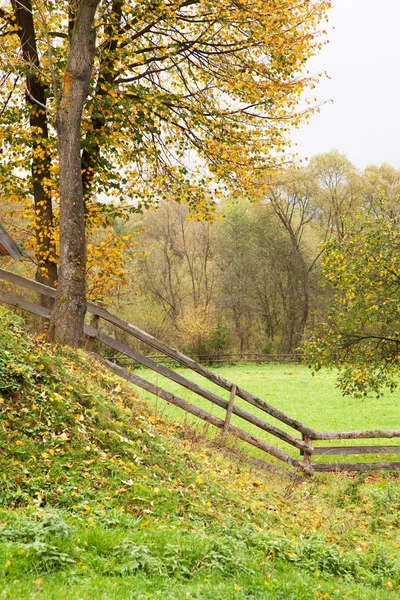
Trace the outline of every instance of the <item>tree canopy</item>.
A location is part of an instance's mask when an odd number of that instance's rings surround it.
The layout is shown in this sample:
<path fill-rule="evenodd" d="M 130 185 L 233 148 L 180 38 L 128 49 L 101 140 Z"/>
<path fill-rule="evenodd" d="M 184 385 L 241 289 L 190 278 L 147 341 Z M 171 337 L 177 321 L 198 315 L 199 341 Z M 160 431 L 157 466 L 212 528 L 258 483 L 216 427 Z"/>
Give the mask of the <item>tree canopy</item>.
<path fill-rule="evenodd" d="M 195 149 L 213 175 L 235 181 L 233 185 L 244 184 L 254 175 L 254 168 L 266 168 L 265 157 L 271 162 L 279 162 L 275 152 L 285 146 L 287 129 L 300 119 L 299 98 L 306 87 L 317 81 L 302 71 L 306 62 L 321 46 L 319 24 L 330 2 L 320 0 L 239 2 L 226 0 L 216 3 L 203 0 L 145 0 L 139 3 L 128 0 L 111 0 L 98 3 L 93 25 L 95 35 L 91 81 L 82 121 L 83 178 L 85 190 L 111 194 L 113 190 L 140 199 L 149 194 L 182 195 L 182 182 L 186 182 L 188 202 L 195 202 L 194 190 L 204 196 L 204 169 L 199 168 L 200 186 L 196 189 L 193 167 L 189 170 L 187 153 Z M 20 144 L 12 150 L 8 147 L 10 162 L 19 160 L 25 165 L 27 150 L 30 156 L 35 131 L 26 127 L 26 118 L 36 100 L 46 107 L 47 120 L 53 125 L 57 106 L 61 99 L 63 82 L 77 8 L 82 2 L 10 1 L 10 15 L 3 9 L 3 31 L 10 33 L 3 38 L 4 77 L 3 92 L 5 98 L 12 92 L 2 117 L 4 125 L 13 124 L 13 134 Z M 27 42 L 23 12 L 32 12 L 31 50 L 14 54 L 22 40 Z M 25 77 L 36 78 L 43 90 L 30 90 Z M 48 133 L 53 140 L 56 134 L 54 129 Z M 29 106 L 22 100 L 27 93 Z"/>
<path fill-rule="evenodd" d="M 81 281 L 81 302 L 86 279 L 83 219 L 88 223 L 106 210 L 98 201 L 100 194 L 144 205 L 164 197 L 182 200 L 201 215 L 206 215 L 213 200 L 226 184 L 245 193 L 259 173 L 279 163 L 289 127 L 295 125 L 311 108 L 300 99 L 305 88 L 314 86 L 317 79 L 304 72 L 306 60 L 319 50 L 322 40 L 321 22 L 330 3 L 326 0 L 252 0 L 211 2 L 207 0 L 123 0 L 47 2 L 43 0 L 12 0 L 1 5 L 2 107 L 0 116 L 1 178 L 8 199 L 25 203 L 27 197 L 35 199 L 33 218 L 40 263 L 48 281 L 56 277 L 50 269 L 57 260 L 54 201 L 61 200 L 61 274 L 57 275 L 66 310 L 58 318 L 63 322 L 75 312 L 76 304 L 68 302 L 76 292 L 72 282 Z M 68 202 L 74 205 L 74 216 L 63 210 Z"/>

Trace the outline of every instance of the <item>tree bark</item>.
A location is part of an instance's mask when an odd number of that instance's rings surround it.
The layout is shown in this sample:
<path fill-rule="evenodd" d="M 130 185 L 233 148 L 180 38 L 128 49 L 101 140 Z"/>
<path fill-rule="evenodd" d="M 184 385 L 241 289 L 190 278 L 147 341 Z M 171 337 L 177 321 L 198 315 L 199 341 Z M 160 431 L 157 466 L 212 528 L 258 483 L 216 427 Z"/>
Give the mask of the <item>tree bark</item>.
<path fill-rule="evenodd" d="M 55 242 L 53 235 L 54 227 L 54 222 L 51 193 L 47 190 L 51 177 L 50 173 L 51 157 L 48 145 L 48 128 L 47 113 L 45 109 L 47 96 L 47 89 L 38 76 L 40 69 L 40 62 L 37 48 L 31 0 L 12 0 L 12 7 L 18 28 L 17 32 L 19 36 L 23 58 L 28 68 L 26 76 L 26 102 L 29 109 L 29 118 L 30 126 L 33 131 L 32 159 L 31 168 L 32 172 L 35 218 L 36 240 L 36 256 L 38 263 L 36 278 L 38 282 L 54 287 L 57 281 L 57 260 Z M 51 306 L 52 300 L 41 295 L 41 304 L 47 307 Z"/>
<path fill-rule="evenodd" d="M 56 303 L 50 328 L 50 335 L 59 343 L 78 346 L 83 336 L 84 319 L 86 311 L 86 246 L 81 157 L 81 132 L 82 110 L 88 94 L 91 80 L 91 64 L 93 44 L 92 27 L 99 0 L 81 0 L 77 11 L 72 35 L 69 55 L 56 121 L 58 141 L 60 191 L 60 248 L 59 281 L 57 288 Z"/>

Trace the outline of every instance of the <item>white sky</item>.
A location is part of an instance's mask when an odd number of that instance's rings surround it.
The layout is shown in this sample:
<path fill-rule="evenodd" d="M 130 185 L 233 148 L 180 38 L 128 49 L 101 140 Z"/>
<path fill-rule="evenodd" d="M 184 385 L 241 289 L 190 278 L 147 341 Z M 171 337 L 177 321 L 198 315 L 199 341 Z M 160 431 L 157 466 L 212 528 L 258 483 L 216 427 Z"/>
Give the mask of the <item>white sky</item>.
<path fill-rule="evenodd" d="M 321 108 L 321 113 L 313 117 L 310 125 L 304 125 L 291 136 L 298 145 L 296 150 L 302 158 L 336 149 L 345 154 L 357 167 L 362 168 L 369 164 L 381 164 L 386 162 L 400 169 L 400 0 L 333 0 L 328 27 L 329 44 L 325 46 L 319 56 L 310 61 L 309 68 L 312 73 L 327 69 L 331 79 L 322 81 L 318 87 L 316 95 L 319 101 L 332 99 L 333 103 L 329 102 Z"/>

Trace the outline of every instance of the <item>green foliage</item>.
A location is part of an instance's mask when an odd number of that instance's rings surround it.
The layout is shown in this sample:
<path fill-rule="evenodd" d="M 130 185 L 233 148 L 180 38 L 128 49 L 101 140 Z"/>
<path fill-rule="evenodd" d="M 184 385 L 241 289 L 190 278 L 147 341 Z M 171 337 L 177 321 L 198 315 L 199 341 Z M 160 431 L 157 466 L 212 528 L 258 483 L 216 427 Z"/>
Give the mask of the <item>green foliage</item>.
<path fill-rule="evenodd" d="M 211 332 L 211 333 L 208 345 L 209 345 L 210 352 L 217 355 L 217 357 L 226 350 L 229 345 L 231 338 L 230 332 L 228 326 L 222 321 L 218 319 Z"/>
<path fill-rule="evenodd" d="M 316 371 L 323 366 L 339 368 L 339 384 L 344 394 L 353 394 L 359 397 L 374 391 L 378 396 L 385 386 L 391 390 L 397 388 L 400 363 L 400 267 L 399 221 L 397 217 L 390 219 L 381 214 L 374 218 L 369 218 L 362 226 L 360 231 L 346 234 L 342 242 L 333 241 L 326 245 L 323 266 L 325 280 L 333 286 L 334 294 L 327 321 L 321 330 L 304 346 L 310 363 Z"/>
<path fill-rule="evenodd" d="M 0 555 L 6 550 L 8 558 L 0 572 L 8 579 L 17 576 L 19 580 L 40 575 L 41 579 L 32 582 L 41 588 L 51 582 L 52 573 L 61 576 L 63 572 L 71 582 L 78 582 L 78 590 L 88 579 L 94 584 L 100 577 L 106 587 L 109 581 L 129 581 L 143 591 L 143 578 L 156 587 L 162 580 L 170 592 L 179 582 L 183 589 L 190 590 L 197 585 L 210 582 L 198 598 L 208 597 L 207 590 L 224 582 L 226 598 L 244 597 L 232 592 L 241 590 L 250 598 L 271 598 L 288 596 L 265 595 L 268 589 L 284 589 L 285 573 L 289 572 L 296 581 L 299 573 L 304 573 L 309 584 L 314 581 L 310 589 L 345 590 L 356 584 L 357 598 L 372 598 L 375 589 L 384 598 L 386 589 L 394 587 L 400 579 L 400 563 L 383 549 L 364 553 L 348 547 L 345 553 L 342 547 L 330 542 L 324 535 L 301 535 L 297 538 L 262 532 L 250 525 L 239 528 L 233 523 L 226 529 L 214 524 L 208 529 L 177 531 L 167 525 L 145 531 L 132 528 L 117 526 L 109 531 L 96 527 L 86 528 L 80 519 L 75 519 L 71 537 L 52 531 L 45 543 L 31 534 L 36 530 L 40 536 L 40 529 L 34 515 L 21 518 L 8 516 L 9 523 L 0 529 Z M 306 586 L 297 581 L 298 597 L 316 597 L 305 594 Z M 321 576 L 324 588 L 318 585 Z"/>

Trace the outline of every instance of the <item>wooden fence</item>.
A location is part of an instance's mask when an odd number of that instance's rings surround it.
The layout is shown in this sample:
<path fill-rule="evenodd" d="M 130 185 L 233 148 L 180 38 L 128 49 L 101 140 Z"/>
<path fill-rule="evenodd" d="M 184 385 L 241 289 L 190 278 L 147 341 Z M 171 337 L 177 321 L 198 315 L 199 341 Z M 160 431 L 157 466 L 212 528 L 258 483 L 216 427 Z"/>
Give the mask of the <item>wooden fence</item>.
<path fill-rule="evenodd" d="M 246 353 L 232 353 L 210 354 L 199 355 L 198 360 L 199 362 L 211 365 L 233 363 L 231 364 L 244 363 L 251 363 L 262 364 L 266 363 L 293 364 L 297 364 L 302 362 L 304 358 L 302 354 L 295 353 L 287 354 L 268 354 L 252 352 Z M 155 360 L 162 363 L 171 363 L 171 359 L 163 354 L 151 354 L 150 357 Z M 121 363 L 121 356 L 109 356 L 109 360 L 116 360 Z M 125 362 L 129 362 L 129 358 L 123 361 Z"/>
<path fill-rule="evenodd" d="M 146 380 L 125 368 L 99 356 L 100 360 L 113 372 L 126 380 L 222 430 L 222 434 L 225 438 L 228 433 L 290 465 L 309 475 L 316 471 L 387 469 L 400 470 L 400 462 L 342 463 L 312 464 L 312 456 L 340 454 L 379 454 L 400 452 L 400 446 L 314 447 L 313 442 L 323 440 L 396 438 L 400 437 L 400 430 L 318 432 L 270 405 L 263 400 L 182 353 L 168 346 L 156 338 L 114 315 L 104 308 L 92 303 L 88 303 L 88 311 L 92 316 L 90 325 L 85 325 L 85 333 L 88 339 L 87 347 L 91 349 L 93 340 L 97 340 L 110 348 L 176 383 L 225 410 L 225 418 L 222 419 Z M 106 334 L 99 329 L 100 318 L 104 320 L 177 363 L 199 374 L 209 381 L 230 393 L 229 401 L 210 391 L 150 357 L 140 353 L 127 344 L 119 341 Z M 300 451 L 300 459 L 234 425 L 231 422 L 232 414 Z M 47 319 L 51 319 L 51 310 L 8 292 L 4 283 L 0 289 L 0 301 Z M 43 296 L 54 298 L 56 293 L 55 289 L 4 270 L 0 268 L 0 279 Z M 288 432 L 237 405 L 235 398 L 239 398 L 294 431 Z"/>

